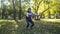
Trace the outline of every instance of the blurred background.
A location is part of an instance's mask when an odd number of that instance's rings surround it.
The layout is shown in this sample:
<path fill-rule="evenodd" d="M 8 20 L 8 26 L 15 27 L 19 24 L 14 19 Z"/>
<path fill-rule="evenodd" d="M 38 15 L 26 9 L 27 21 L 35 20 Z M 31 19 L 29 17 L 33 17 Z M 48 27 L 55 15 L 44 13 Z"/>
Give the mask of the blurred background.
<path fill-rule="evenodd" d="M 60 16 L 60 0 L 0 0 L 0 19 L 17 19 L 15 18 L 19 19 L 24 18 L 22 17 L 26 14 L 25 13 L 30 6 L 32 8 L 32 12 L 34 12 L 38 14 L 40 16 L 38 16 L 40 20 L 40 18 L 53 19 L 59 19 L 60 18 L 59 14 Z"/>
<path fill-rule="evenodd" d="M 60 0 L 0 0 L 0 34 L 60 34 Z M 32 18 L 36 20 L 32 20 L 35 22 L 35 25 L 33 29 L 32 30 L 28 30 L 24 27 L 26 26 L 25 21 L 26 23 L 25 16 L 26 12 L 29 7 L 33 10 L 31 11 L 34 12 L 38 14 L 40 16 L 34 16 L 33 14 Z"/>

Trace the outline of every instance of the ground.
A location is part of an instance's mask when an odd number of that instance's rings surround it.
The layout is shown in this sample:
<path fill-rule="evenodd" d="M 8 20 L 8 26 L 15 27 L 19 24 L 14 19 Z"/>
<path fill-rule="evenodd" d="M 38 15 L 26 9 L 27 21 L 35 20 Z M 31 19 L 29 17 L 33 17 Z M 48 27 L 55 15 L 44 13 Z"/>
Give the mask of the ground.
<path fill-rule="evenodd" d="M 33 21 L 35 22 L 35 27 L 34 25 L 33 29 L 26 29 L 26 24 L 25 20 L 21 20 L 19 23 L 15 23 L 17 22 L 11 20 L 7 21 L 3 20 L 5 21 L 1 20 L 0 21 L 0 34 L 60 34 L 60 22 L 52 22 L 48 21 L 50 22 L 46 21 L 39 21 L 41 20 L 37 21 Z"/>

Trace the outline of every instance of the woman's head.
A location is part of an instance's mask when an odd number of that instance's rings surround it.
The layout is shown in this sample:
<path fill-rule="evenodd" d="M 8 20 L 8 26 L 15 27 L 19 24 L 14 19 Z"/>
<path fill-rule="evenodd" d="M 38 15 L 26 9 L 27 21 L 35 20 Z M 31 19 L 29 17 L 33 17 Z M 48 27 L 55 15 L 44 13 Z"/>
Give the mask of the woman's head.
<path fill-rule="evenodd" d="M 28 11 L 31 12 L 31 8 L 28 8 Z"/>

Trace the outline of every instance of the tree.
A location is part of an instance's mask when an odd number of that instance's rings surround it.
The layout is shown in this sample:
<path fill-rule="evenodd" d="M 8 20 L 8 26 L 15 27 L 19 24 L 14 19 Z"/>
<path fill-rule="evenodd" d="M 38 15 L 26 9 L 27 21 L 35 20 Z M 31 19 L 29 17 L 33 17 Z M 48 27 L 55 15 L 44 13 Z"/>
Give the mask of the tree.
<path fill-rule="evenodd" d="M 38 11 L 40 7 L 40 3 L 41 4 L 43 0 L 32 0 L 34 1 L 34 5 L 32 7 L 36 14 L 37 13 L 38 15 Z M 37 17 L 38 20 L 38 16 L 36 16 L 35 15 L 35 20 L 36 18 Z"/>
<path fill-rule="evenodd" d="M 40 0 L 40 1 L 39 0 L 33 0 L 37 2 L 34 3 L 34 6 L 32 8 L 34 8 L 34 10 L 39 13 L 40 12 L 41 15 L 40 16 L 42 16 L 44 13 L 46 14 L 45 12 L 48 12 L 49 13 L 49 17 L 52 17 L 50 16 L 50 12 L 52 12 L 52 11 L 50 11 L 50 9 L 55 10 L 57 5 L 60 5 L 57 0 Z M 44 5 L 43 4 L 45 4 L 45 9 L 43 9 L 44 7 L 43 7 Z M 57 2 L 54 3 L 54 1 L 57 1 Z M 39 9 L 37 10 L 36 7 Z M 43 3 L 45 1 L 45 3 Z M 55 9 L 52 8 L 55 8 Z M 43 6 L 42 5 L 43 5 Z M 38 6 L 38 7 L 37 6 Z M 48 6 L 48 7 L 47 7 Z M 42 8 L 41 7 L 42 7 Z M 42 11 L 42 12 L 41 12 Z M 54 12 L 54 11 L 53 11 Z"/>
<path fill-rule="evenodd" d="M 2 19 L 5 19 L 6 18 L 5 9 L 6 8 L 3 2 L 5 1 L 3 0 L 1 0 L 2 8 Z"/>
<path fill-rule="evenodd" d="M 19 1 L 20 3 L 19 9 L 20 7 L 19 12 L 19 18 L 21 21 L 22 12 L 21 1 L 22 0 Z"/>
<path fill-rule="evenodd" d="M 14 0 L 12 0 L 13 6 L 13 12 L 14 16 L 13 17 L 15 21 L 16 19 L 16 12 Z"/>

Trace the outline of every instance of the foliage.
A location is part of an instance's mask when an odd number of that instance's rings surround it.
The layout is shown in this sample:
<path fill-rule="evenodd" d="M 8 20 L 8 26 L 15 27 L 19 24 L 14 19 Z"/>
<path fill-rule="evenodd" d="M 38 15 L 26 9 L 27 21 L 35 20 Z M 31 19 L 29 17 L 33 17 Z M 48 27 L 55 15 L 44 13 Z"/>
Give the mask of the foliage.
<path fill-rule="evenodd" d="M 12 0 L 7 0 L 10 2 L 10 5 L 6 6 L 8 5 L 3 5 L 2 3 L 2 8 L 6 9 L 4 11 L 5 11 L 5 15 L 6 13 L 8 17 L 8 14 L 10 17 L 12 13 L 14 16 L 13 12 L 14 14 L 14 8 L 12 8 L 15 7 L 16 15 L 17 16 L 19 16 L 18 12 L 19 14 L 21 9 L 22 10 L 22 14 L 24 17 L 25 13 L 30 6 L 32 9 L 32 12 L 34 12 L 41 16 L 42 15 L 44 14 L 44 19 L 46 17 L 50 18 L 49 17 L 53 18 L 51 17 L 52 15 L 54 19 L 55 18 L 59 18 L 60 17 L 56 15 L 59 15 L 60 11 L 60 1 L 59 0 L 27 0 L 29 1 L 25 0 L 21 0 L 21 3 L 20 0 L 13 0 L 14 1 L 14 7 L 13 5 L 13 4 Z M 2 15 L 3 9 L 1 9 L 2 11 L 0 11 L 0 15 L 1 13 Z M 0 2 L 3 3 L 5 1 L 3 0 Z M 30 1 L 32 2 L 30 5 Z M 31 6 L 31 5 L 32 5 L 33 6 Z"/>

